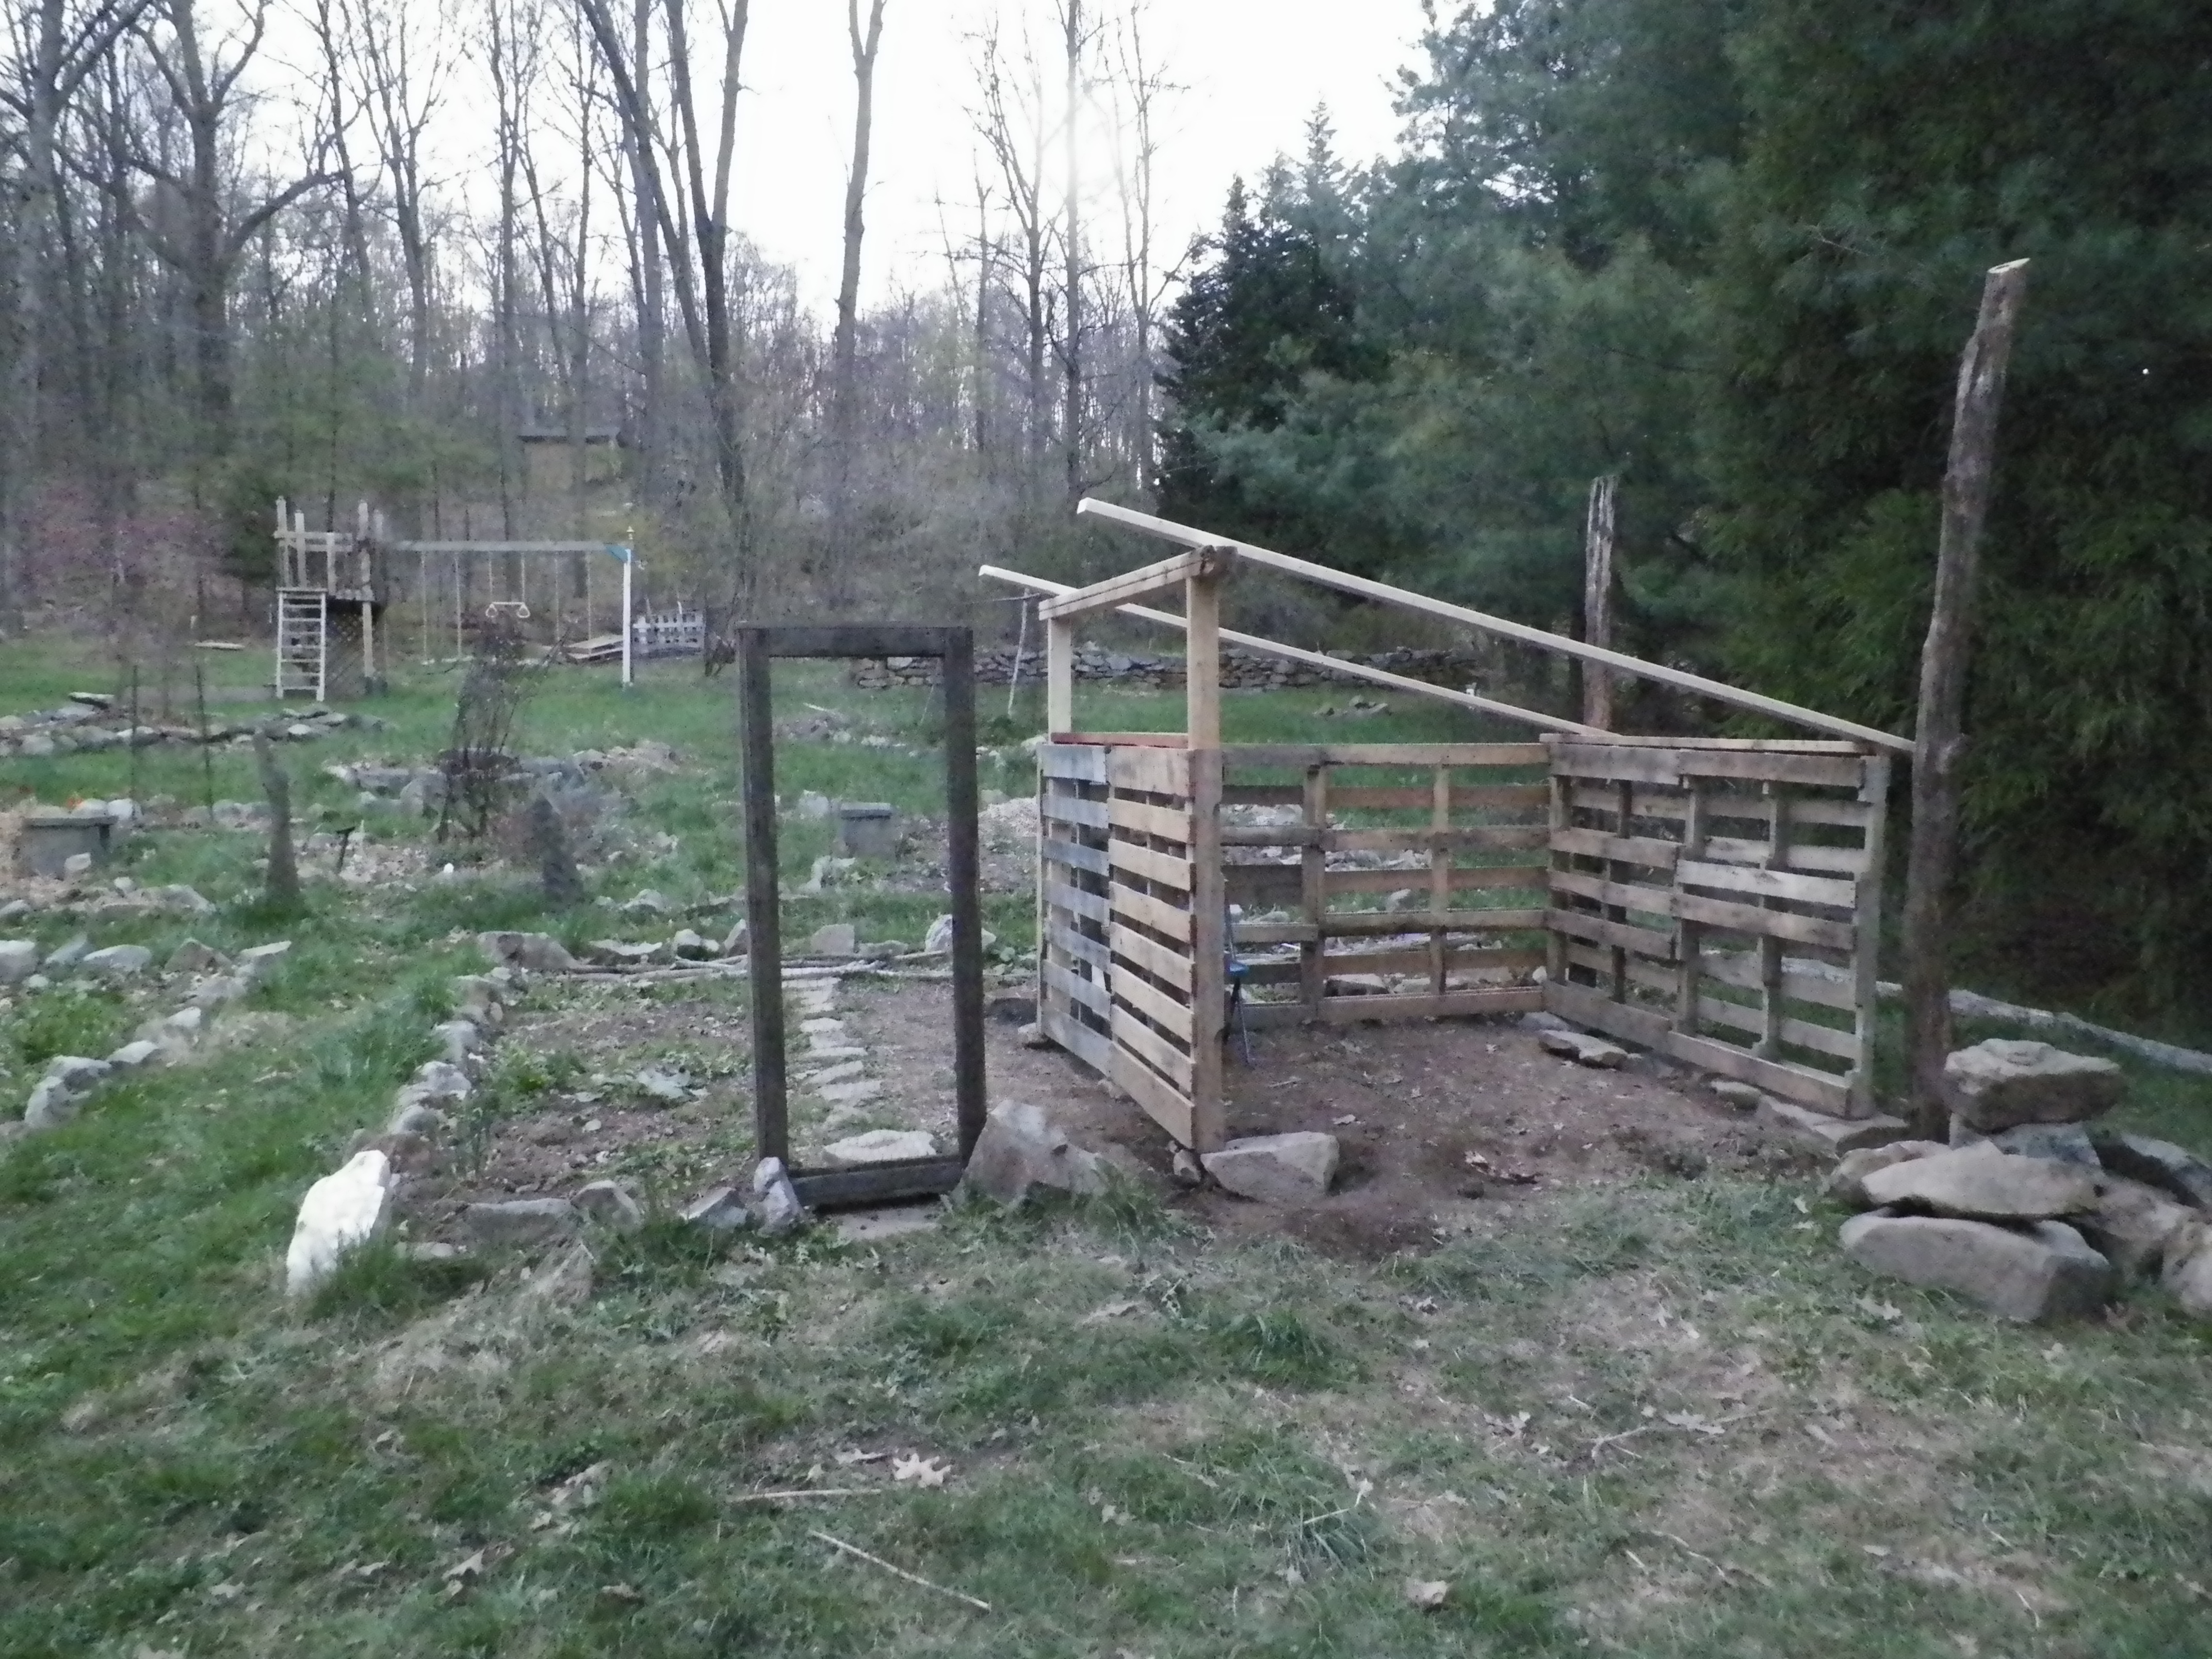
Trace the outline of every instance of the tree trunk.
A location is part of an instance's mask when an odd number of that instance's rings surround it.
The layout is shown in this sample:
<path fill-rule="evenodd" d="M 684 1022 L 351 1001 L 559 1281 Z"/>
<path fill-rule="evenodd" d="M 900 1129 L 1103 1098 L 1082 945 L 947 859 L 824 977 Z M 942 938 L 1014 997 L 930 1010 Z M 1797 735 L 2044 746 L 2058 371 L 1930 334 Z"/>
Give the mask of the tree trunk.
<path fill-rule="evenodd" d="M 290 913 L 301 908 L 301 894 L 291 831 L 290 782 L 288 773 L 276 760 L 273 746 L 265 734 L 256 733 L 253 742 L 258 775 L 271 813 L 264 902 L 270 910 Z"/>
<path fill-rule="evenodd" d="M 1971 657 L 1973 603 L 1981 537 L 1992 491 L 1997 422 L 2008 359 L 2027 284 L 2027 260 L 1995 266 L 1987 275 L 1977 325 L 1960 361 L 1942 508 L 1932 614 L 1923 648 L 1912 780 L 1912 818 L 1904 917 L 1905 989 L 1908 1079 L 1915 1133 L 1924 1139 L 1945 1139 L 1948 1109 L 1942 1083 L 1953 1030 L 1948 1004 L 1951 901 L 1960 811 L 1960 764 L 1964 753 L 1963 709 Z"/>
<path fill-rule="evenodd" d="M 861 30 L 858 0 L 848 0 L 848 33 L 856 91 L 854 151 L 845 197 L 843 256 L 834 337 L 831 432 L 831 545 L 824 567 L 832 607 L 842 611 L 850 603 L 854 527 L 853 499 L 857 410 L 857 311 L 872 125 L 873 76 L 883 21 L 884 0 L 872 0 L 866 34 Z"/>
<path fill-rule="evenodd" d="M 1608 474 L 1595 479 L 1590 486 L 1586 521 L 1584 618 L 1583 640 L 1588 644 L 1611 648 L 1612 636 L 1616 479 Z M 1584 662 L 1580 665 L 1583 696 L 1582 723 L 1607 731 L 1613 727 L 1612 672 L 1601 664 Z"/>

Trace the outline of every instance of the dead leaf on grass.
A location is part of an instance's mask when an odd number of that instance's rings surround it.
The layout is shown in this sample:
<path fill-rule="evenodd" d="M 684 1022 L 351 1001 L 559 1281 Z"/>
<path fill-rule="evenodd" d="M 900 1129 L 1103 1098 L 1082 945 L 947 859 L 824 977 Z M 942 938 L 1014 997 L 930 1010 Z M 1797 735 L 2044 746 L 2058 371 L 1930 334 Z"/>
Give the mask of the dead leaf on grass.
<path fill-rule="evenodd" d="M 1104 1304 L 1086 1315 L 1080 1322 L 1085 1325 L 1100 1324 L 1139 1310 L 1144 1304 L 1139 1300 L 1122 1300 Z"/>
<path fill-rule="evenodd" d="M 923 1490 L 944 1487 L 953 1467 L 930 1457 L 916 1455 L 893 1458 L 892 1472 L 895 1483 L 912 1482 Z"/>
<path fill-rule="evenodd" d="M 599 1594 L 610 1599 L 632 1605 L 641 1604 L 645 1599 L 643 1594 L 626 1582 L 601 1586 Z"/>
<path fill-rule="evenodd" d="M 1405 1581 L 1403 1590 L 1407 1601 L 1414 1607 L 1425 1611 L 1437 1609 L 1443 1605 L 1449 1593 L 1449 1581 L 1409 1578 Z"/>

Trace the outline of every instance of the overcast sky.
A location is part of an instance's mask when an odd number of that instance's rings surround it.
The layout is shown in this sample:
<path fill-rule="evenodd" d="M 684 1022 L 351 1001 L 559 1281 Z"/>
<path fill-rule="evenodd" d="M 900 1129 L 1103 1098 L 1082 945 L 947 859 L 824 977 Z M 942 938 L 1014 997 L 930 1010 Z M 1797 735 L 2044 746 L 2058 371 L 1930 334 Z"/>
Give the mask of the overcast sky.
<path fill-rule="evenodd" d="M 1423 14 L 1417 0 L 1152 0 L 1147 47 L 1181 88 L 1167 102 L 1158 183 L 1159 246 L 1170 264 L 1193 234 L 1216 223 L 1232 175 L 1255 176 L 1278 151 L 1301 149 L 1307 115 L 1325 101 L 1347 159 L 1364 161 L 1389 149 L 1400 124 L 1392 111 L 1395 72 L 1413 61 Z M 1054 48 L 1051 0 L 888 0 L 879 62 L 864 283 L 871 297 L 902 287 L 934 287 L 942 278 L 939 203 L 971 202 L 974 35 L 996 11 L 1010 35 L 1028 14 L 1042 56 Z M 799 266 L 808 303 L 826 308 L 834 294 L 841 247 L 843 185 L 850 155 L 853 89 L 842 0 L 754 0 L 745 53 L 739 197 L 732 217 L 770 256 Z"/>

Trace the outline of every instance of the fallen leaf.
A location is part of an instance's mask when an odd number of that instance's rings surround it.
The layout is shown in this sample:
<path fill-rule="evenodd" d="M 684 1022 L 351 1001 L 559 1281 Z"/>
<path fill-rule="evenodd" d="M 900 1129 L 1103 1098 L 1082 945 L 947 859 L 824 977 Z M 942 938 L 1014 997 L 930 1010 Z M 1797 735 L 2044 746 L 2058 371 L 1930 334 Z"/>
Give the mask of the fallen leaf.
<path fill-rule="evenodd" d="M 641 1603 L 645 1598 L 640 1591 L 627 1583 L 618 1583 L 600 1587 L 599 1593 L 610 1599 L 633 1605 Z"/>
<path fill-rule="evenodd" d="M 891 1462 L 894 1482 L 913 1482 L 924 1490 L 943 1487 L 952 1469 L 951 1465 L 929 1457 L 917 1455 L 903 1457 L 895 1457 Z"/>
<path fill-rule="evenodd" d="M 1406 1599 L 1414 1607 L 1426 1611 L 1443 1607 L 1449 1593 L 1450 1585 L 1449 1581 L 1408 1578 L 1405 1582 L 1403 1589 Z"/>
<path fill-rule="evenodd" d="M 1105 1304 L 1087 1314 L 1080 1322 L 1088 1325 L 1102 1323 L 1138 1310 L 1143 1304 L 1138 1300 L 1123 1300 Z"/>

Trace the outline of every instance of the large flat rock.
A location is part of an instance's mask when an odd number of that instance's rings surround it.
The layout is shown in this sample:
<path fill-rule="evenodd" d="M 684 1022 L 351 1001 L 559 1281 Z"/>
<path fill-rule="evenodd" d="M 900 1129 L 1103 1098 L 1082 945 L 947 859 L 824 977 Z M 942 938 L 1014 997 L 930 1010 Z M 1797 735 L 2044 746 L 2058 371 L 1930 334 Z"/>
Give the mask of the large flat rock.
<path fill-rule="evenodd" d="M 1754 1122 L 1779 1137 L 1809 1149 L 1835 1156 L 1908 1139 L 1911 1129 L 1902 1120 L 1885 1115 L 1849 1119 L 1833 1117 L 1789 1101 L 1762 1096 L 1756 1108 Z"/>
<path fill-rule="evenodd" d="M 993 1107 L 967 1164 L 962 1184 L 1008 1205 L 1021 1202 L 1033 1187 L 1041 1186 L 1081 1194 L 1103 1193 L 1108 1180 L 1103 1158 L 1076 1146 L 1035 1104 L 1007 1102 Z"/>
<path fill-rule="evenodd" d="M 2119 1175 L 2102 1174 L 2096 1180 L 2099 1200 L 2095 1208 L 2071 1218 L 2070 1224 L 2127 1279 L 2147 1276 L 2159 1272 L 2171 1245 L 2196 1222 L 2198 1212 L 2155 1188 Z"/>
<path fill-rule="evenodd" d="M 1827 1195 L 1860 1211 L 1876 1206 L 1863 1186 L 1867 1176 L 1900 1164 L 1942 1153 L 1948 1150 L 1942 1143 L 1920 1140 L 1899 1140 L 1873 1147 L 1863 1147 L 1846 1153 L 1828 1176 L 1824 1187 Z"/>
<path fill-rule="evenodd" d="M 1239 1139 L 1200 1158 L 1204 1169 L 1228 1192 L 1256 1201 L 1280 1205 L 1308 1204 L 1326 1196 L 1340 1161 L 1337 1138 L 1322 1132 L 1306 1131 Z"/>
<path fill-rule="evenodd" d="M 286 1258 L 286 1293 L 295 1297 L 310 1293 L 325 1279 L 349 1251 L 375 1237 L 387 1224 L 392 1175 L 386 1154 L 379 1149 L 359 1152 L 340 1169 L 313 1183 L 303 1198 Z"/>
<path fill-rule="evenodd" d="M 2148 1137 L 2100 1131 L 2092 1138 L 2101 1163 L 2110 1170 L 2159 1188 L 2200 1210 L 2212 1211 L 2212 1165 L 2180 1146 Z"/>
<path fill-rule="evenodd" d="M 1957 1292 L 2008 1318 L 2031 1322 L 2094 1316 L 2112 1293 L 2114 1276 L 2110 1264 L 2063 1222 L 2042 1221 L 2021 1229 L 1955 1218 L 1901 1216 L 1877 1212 L 1854 1218 L 1840 1231 L 1846 1253 L 1871 1270 L 1914 1284 Z"/>
<path fill-rule="evenodd" d="M 2124 1074 L 2114 1061 L 2069 1053 L 2037 1041 L 1994 1038 L 1949 1054 L 1944 1066 L 1944 1089 L 1949 1108 L 1969 1127 L 1990 1135 L 2022 1124 L 2078 1122 L 2101 1115 L 2118 1104 L 2124 1091 Z"/>
<path fill-rule="evenodd" d="M 1957 1218 L 2004 1221 L 2036 1221 L 2094 1209 L 2098 1195 L 2094 1175 L 2074 1166 L 2011 1154 L 1986 1141 L 1905 1162 L 1867 1174 L 1862 1183 L 1867 1198 L 1876 1206 L 1893 1206 Z"/>

